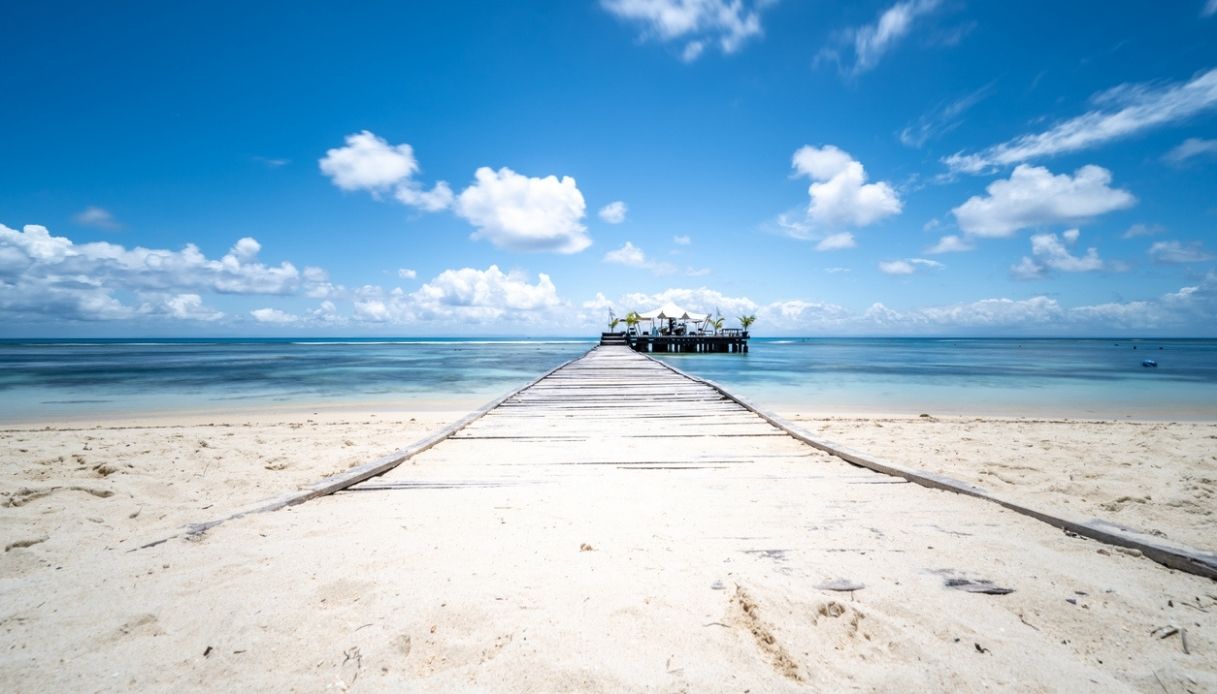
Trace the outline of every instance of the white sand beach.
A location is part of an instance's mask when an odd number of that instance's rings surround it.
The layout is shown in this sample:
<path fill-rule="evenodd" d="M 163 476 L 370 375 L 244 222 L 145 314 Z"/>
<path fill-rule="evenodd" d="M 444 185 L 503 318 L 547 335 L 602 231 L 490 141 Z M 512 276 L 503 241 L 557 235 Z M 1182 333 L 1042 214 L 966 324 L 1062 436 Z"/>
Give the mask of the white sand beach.
<path fill-rule="evenodd" d="M 136 551 L 137 546 L 391 451 L 459 417 L 461 413 L 323 413 L 294 416 L 10 427 L 0 433 L 2 472 L 0 598 L 5 648 L 0 656 L 0 686 L 9 691 L 166 689 L 608 691 L 653 689 L 703 691 L 841 690 L 1202 691 L 1217 689 L 1217 587 L 1209 580 L 1171 570 L 1128 551 L 1077 538 L 985 502 L 902 483 L 854 467 L 783 437 L 766 438 L 747 474 L 695 469 L 645 479 L 636 471 L 598 469 L 539 484 L 351 492 L 227 523 L 203 534 Z M 1200 545 L 1217 533 L 1208 499 L 1217 470 L 1212 454 L 1217 423 L 1158 424 L 980 419 L 961 421 L 853 417 L 801 422 L 849 445 L 1049 504 L 1062 504 Z M 485 478 L 496 469 L 491 457 L 440 447 L 386 477 L 437 482 Z M 984 579 L 1015 590 L 1009 595 L 972 594 L 943 587 L 950 577 Z M 865 584 L 853 593 L 816 588 L 832 578 Z M 1165 639 L 1151 633 L 1161 626 L 1180 630 Z"/>

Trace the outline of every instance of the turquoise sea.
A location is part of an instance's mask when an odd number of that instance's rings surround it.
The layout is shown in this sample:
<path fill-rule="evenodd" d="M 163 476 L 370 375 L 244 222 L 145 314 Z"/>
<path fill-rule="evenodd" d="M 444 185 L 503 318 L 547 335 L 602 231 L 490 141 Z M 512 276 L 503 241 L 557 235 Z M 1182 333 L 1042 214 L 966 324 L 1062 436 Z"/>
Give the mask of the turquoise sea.
<path fill-rule="evenodd" d="M 0 340 L 0 422 L 41 421 L 187 412 L 245 411 L 281 408 L 359 407 L 469 410 L 594 346 L 585 338 L 553 339 L 272 339 Z M 1102 417 L 1217 419 L 1217 340 L 853 338 L 753 338 L 749 354 L 661 355 L 677 367 L 723 384 L 763 406 L 780 411 L 856 413 L 860 412 Z M 1142 367 L 1144 358 L 1157 360 L 1158 368 Z"/>

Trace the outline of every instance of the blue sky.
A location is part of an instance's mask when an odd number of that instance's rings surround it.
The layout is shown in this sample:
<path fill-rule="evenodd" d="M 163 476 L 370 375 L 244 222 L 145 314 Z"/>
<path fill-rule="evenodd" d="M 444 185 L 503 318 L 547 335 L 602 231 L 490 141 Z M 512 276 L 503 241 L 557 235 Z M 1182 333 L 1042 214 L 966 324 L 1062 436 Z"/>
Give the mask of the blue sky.
<path fill-rule="evenodd" d="M 610 307 L 619 314 L 672 301 L 697 310 L 758 314 L 758 335 L 1217 335 L 1217 1 L 1010 3 L 916 0 L 852 3 L 724 0 L 590 0 L 540 3 L 28 3 L 9 6 L 0 31 L 6 50 L 0 77 L 0 315 L 2 336 L 586 334 L 599 329 Z"/>

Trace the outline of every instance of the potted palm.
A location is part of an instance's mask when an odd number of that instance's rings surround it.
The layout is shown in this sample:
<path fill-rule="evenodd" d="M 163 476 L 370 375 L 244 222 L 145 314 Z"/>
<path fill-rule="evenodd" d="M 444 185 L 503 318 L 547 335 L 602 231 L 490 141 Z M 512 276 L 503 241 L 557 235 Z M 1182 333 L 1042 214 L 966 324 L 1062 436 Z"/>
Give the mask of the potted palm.
<path fill-rule="evenodd" d="M 738 320 L 742 328 L 744 338 L 748 337 L 750 326 L 756 321 L 756 314 L 750 314 L 748 315 L 739 316 Z"/>
<path fill-rule="evenodd" d="M 627 333 L 632 334 L 636 332 L 636 327 L 641 320 L 640 316 L 634 311 L 630 311 L 625 318 L 625 322 L 627 326 Z"/>

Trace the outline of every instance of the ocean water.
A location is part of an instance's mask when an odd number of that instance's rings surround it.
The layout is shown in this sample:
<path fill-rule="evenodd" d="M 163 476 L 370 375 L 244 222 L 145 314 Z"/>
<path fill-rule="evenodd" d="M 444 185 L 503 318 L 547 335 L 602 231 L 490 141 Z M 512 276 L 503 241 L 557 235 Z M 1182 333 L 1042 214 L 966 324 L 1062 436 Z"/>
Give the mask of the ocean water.
<path fill-rule="evenodd" d="M 1217 419 L 1217 339 L 1106 339 L 792 338 L 754 338 L 746 355 L 658 355 L 663 359 L 686 371 L 717 382 L 771 410 L 821 413 L 967 414 L 1090 418 Z M 1158 368 L 1142 367 L 1145 358 L 1158 362 Z"/>
<path fill-rule="evenodd" d="M 174 412 L 199 412 L 364 405 L 389 409 L 429 408 L 434 409 L 471 410 L 589 349 L 594 343 L 588 340 L 429 339 L 213 339 L 85 340 L 0 340 L 0 421 L 29 421 Z"/>
<path fill-rule="evenodd" d="M 180 412 L 252 411 L 260 409 L 365 406 L 388 409 L 417 408 L 469 410 L 588 350 L 595 342 L 583 338 L 537 339 L 392 339 L 0 340 L 0 422 L 32 422 Z M 720 383 L 763 406 L 778 411 L 838 413 L 971 414 L 1047 416 L 1217 419 L 1217 340 L 753 338 L 749 354 L 659 355 L 677 367 Z M 1146 358 L 1157 360 L 1158 368 L 1141 367 Z"/>

